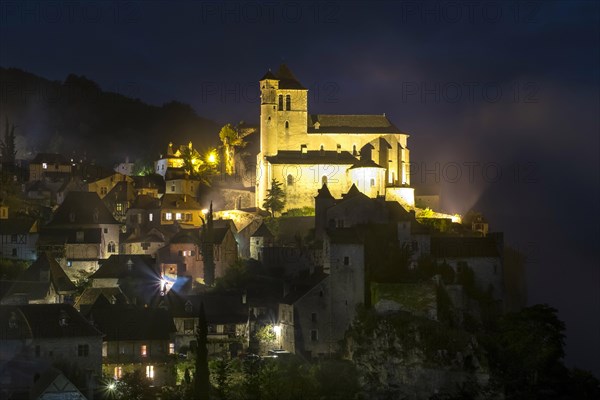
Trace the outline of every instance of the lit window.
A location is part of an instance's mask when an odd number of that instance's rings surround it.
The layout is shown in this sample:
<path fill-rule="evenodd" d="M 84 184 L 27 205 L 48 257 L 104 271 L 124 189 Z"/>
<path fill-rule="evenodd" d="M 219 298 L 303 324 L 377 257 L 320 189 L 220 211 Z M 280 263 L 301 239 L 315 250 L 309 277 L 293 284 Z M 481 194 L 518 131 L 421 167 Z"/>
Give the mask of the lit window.
<path fill-rule="evenodd" d="M 116 205 L 116 209 L 119 213 L 120 212 L 123 210 L 123 206 L 122 203 L 117 203 Z"/>
<path fill-rule="evenodd" d="M 154 367 L 152 365 L 148 365 L 147 367 L 146 365 L 146 377 L 149 379 L 153 379 L 154 377 Z"/>
<path fill-rule="evenodd" d="M 122 367 L 119 366 L 114 368 L 114 378 L 116 379 L 120 379 L 122 376 Z"/>
<path fill-rule="evenodd" d="M 153 215 L 151 212 L 148 217 L 150 222 L 154 221 L 153 220 Z"/>
<path fill-rule="evenodd" d="M 140 349 L 140 353 L 142 357 L 146 357 L 147 355 L 147 345 L 141 345 Z"/>
<path fill-rule="evenodd" d="M 107 357 L 108 355 L 108 344 L 107 342 L 103 342 L 102 347 L 102 357 Z"/>
<path fill-rule="evenodd" d="M 182 213 L 176 213 L 175 215 L 175 219 L 177 220 L 181 220 L 182 218 Z"/>
<path fill-rule="evenodd" d="M 172 220 L 172 213 L 168 212 L 164 214 L 165 216 L 165 220 L 170 221 Z"/>
<path fill-rule="evenodd" d="M 42 167 L 43 169 L 47 169 L 47 163 L 42 163 Z"/>
<path fill-rule="evenodd" d="M 175 354 L 175 344 L 173 343 L 169 343 L 169 354 Z"/>

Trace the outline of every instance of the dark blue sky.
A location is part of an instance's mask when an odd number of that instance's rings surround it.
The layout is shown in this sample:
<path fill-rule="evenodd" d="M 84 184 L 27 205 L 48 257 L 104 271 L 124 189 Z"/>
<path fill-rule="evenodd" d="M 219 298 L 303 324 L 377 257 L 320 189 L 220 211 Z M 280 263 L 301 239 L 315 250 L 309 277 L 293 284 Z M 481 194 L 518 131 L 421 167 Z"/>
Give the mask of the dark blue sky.
<path fill-rule="evenodd" d="M 474 207 L 486 213 L 493 229 L 505 231 L 506 241 L 528 254 L 529 303 L 551 303 L 567 323 L 567 362 L 600 374 L 600 273 L 598 267 L 599 219 L 598 215 L 599 191 L 599 5 L 594 2 L 381 2 L 216 2 L 20 2 L 2 1 L 0 11 L 0 66 L 20 68 L 51 79 L 62 80 L 70 73 L 85 75 L 105 88 L 158 105 L 174 99 L 191 104 L 198 114 L 222 122 L 258 122 L 258 79 L 269 69 L 285 61 L 309 90 L 310 113 L 386 113 L 399 128 L 409 132 L 413 160 L 420 166 L 413 181 L 439 181 L 447 210 L 462 213 Z"/>

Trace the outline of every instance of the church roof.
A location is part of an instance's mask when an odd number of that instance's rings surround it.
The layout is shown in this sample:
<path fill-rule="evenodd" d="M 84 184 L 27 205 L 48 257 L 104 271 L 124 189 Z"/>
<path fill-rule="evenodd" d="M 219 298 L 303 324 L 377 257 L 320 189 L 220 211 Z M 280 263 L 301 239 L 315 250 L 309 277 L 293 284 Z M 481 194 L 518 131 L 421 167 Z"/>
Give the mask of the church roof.
<path fill-rule="evenodd" d="M 395 134 L 404 133 L 391 123 L 385 115 L 342 115 L 320 114 L 310 114 L 308 121 L 307 133 L 347 133 L 364 134 L 368 133 L 381 134 Z M 314 125 L 318 123 L 318 128 Z"/>
<path fill-rule="evenodd" d="M 306 89 L 298 80 L 294 75 L 287 65 L 281 64 L 277 73 L 276 74 L 269 70 L 260 80 L 270 79 L 279 80 L 279 89 L 298 89 L 302 90 Z"/>
<path fill-rule="evenodd" d="M 273 156 L 266 156 L 267 160 L 272 164 L 332 164 L 353 165 L 357 160 L 349 151 L 343 151 L 339 153 L 336 151 L 316 150 L 303 153 L 300 151 L 286 150 L 284 151 L 279 151 L 277 155 Z"/>

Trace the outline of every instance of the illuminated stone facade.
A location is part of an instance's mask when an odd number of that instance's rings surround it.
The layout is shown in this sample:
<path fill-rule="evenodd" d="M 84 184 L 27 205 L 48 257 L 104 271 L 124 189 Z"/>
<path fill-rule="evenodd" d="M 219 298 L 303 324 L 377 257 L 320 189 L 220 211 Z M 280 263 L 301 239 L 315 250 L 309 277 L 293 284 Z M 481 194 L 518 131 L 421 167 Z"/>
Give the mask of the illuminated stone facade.
<path fill-rule="evenodd" d="M 312 207 L 314 196 L 323 183 L 327 184 L 333 196 L 342 196 L 353 184 L 369 197 L 384 196 L 390 187 L 396 189 L 394 197 L 410 206 L 414 206 L 414 196 L 408 168 L 410 160 L 407 142 L 409 135 L 396 128 L 384 115 L 328 115 L 308 113 L 308 91 L 294 76 L 286 66 L 281 66 L 277 74 L 270 71 L 260 80 L 261 102 L 260 134 L 261 148 L 257 157 L 256 188 L 256 205 L 261 208 L 273 178 L 282 183 L 286 194 L 286 208 Z"/>

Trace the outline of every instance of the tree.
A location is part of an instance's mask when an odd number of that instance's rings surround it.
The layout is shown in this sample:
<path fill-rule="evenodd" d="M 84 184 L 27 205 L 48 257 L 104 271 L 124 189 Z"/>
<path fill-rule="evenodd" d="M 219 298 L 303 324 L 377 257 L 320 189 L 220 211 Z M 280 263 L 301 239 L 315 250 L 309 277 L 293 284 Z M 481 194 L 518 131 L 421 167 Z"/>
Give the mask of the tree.
<path fill-rule="evenodd" d="M 192 142 L 189 142 L 188 146 L 181 151 L 181 156 L 183 160 L 183 167 L 186 173 L 191 177 L 198 180 L 207 185 L 210 186 L 210 181 L 212 177 L 216 172 L 216 159 L 212 160 L 216 153 L 214 149 L 209 150 L 205 158 L 203 158 L 197 150 L 193 148 Z"/>
<path fill-rule="evenodd" d="M 4 138 L 0 144 L 0 154 L 3 164 L 12 165 L 16 164 L 15 163 L 16 152 L 17 154 L 15 141 L 16 140 L 15 133 L 16 126 L 13 124 L 9 127 L 8 118 L 6 116 L 5 121 L 5 131 Z"/>
<path fill-rule="evenodd" d="M 236 148 L 243 148 L 247 143 L 245 142 L 240 134 L 238 127 L 234 127 L 230 124 L 227 124 L 221 128 L 219 134 L 222 144 L 224 156 L 223 160 L 225 167 L 225 172 L 227 175 L 231 175 L 235 174 L 235 156 Z"/>
<path fill-rule="evenodd" d="M 137 400 L 143 400 L 152 398 L 152 394 L 150 388 L 152 382 L 142 374 L 141 370 L 136 369 L 133 372 L 125 373 L 121 379 L 116 382 L 115 394 L 118 399 Z"/>
<path fill-rule="evenodd" d="M 206 221 L 203 225 L 202 232 L 201 249 L 204 263 L 204 280 L 206 285 L 211 286 L 214 284 L 215 278 L 214 246 L 214 235 L 213 212 L 212 200 L 211 202 L 209 211 L 206 216 Z"/>
<path fill-rule="evenodd" d="M 284 209 L 285 203 L 285 193 L 282 188 L 282 184 L 275 179 L 273 179 L 271 183 L 271 188 L 267 191 L 267 195 L 263 203 L 263 207 L 266 209 L 274 216 L 275 212 L 280 212 Z"/>
<path fill-rule="evenodd" d="M 194 379 L 194 394 L 196 399 L 203 400 L 209 400 L 209 395 L 210 383 L 209 381 L 210 375 L 208 363 L 207 335 L 208 331 L 207 323 L 203 303 L 201 303 L 199 313 L 199 320 L 196 335 L 197 344 L 198 344 L 196 357 Z"/>

